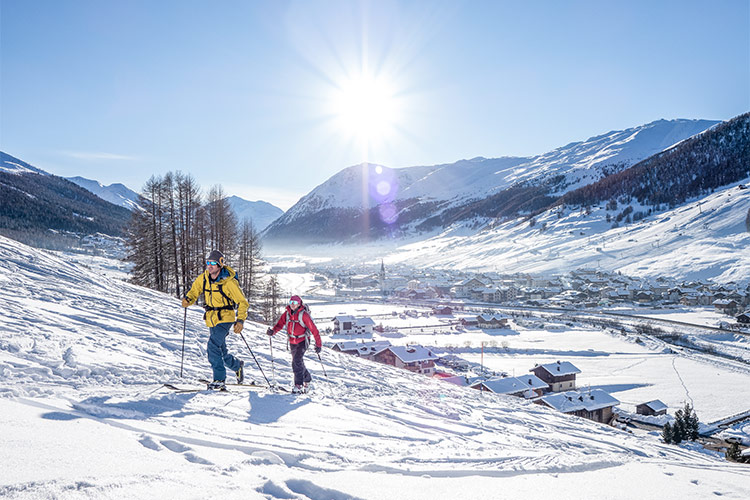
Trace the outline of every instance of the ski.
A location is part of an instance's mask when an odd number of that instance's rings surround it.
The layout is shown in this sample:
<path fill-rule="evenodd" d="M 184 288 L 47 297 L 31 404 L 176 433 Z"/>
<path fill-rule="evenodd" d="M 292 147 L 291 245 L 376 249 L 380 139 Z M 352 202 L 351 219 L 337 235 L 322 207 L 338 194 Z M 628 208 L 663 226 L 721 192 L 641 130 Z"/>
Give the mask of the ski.
<path fill-rule="evenodd" d="M 201 388 L 195 387 L 191 387 L 177 386 L 173 384 L 168 383 L 164 383 L 163 387 L 171 390 L 178 393 L 186 393 L 209 392 L 228 392 L 226 389 L 217 391 L 209 389 L 206 387 Z"/>
<path fill-rule="evenodd" d="M 254 381 L 249 382 L 241 383 L 225 383 L 225 386 L 239 387 L 254 388 L 258 388 L 263 389 L 268 388 L 268 386 L 259 384 Z M 198 382 L 205 384 L 209 384 L 212 382 L 206 379 L 198 379 Z"/>

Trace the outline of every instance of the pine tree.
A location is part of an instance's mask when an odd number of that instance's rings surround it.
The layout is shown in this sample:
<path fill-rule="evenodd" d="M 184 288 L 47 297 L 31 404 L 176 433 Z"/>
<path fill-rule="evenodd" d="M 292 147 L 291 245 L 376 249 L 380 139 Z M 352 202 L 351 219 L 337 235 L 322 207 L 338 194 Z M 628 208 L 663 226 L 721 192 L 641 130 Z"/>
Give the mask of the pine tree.
<path fill-rule="evenodd" d="M 738 442 L 733 442 L 727 450 L 725 454 L 726 459 L 732 461 L 736 461 L 734 462 L 740 461 L 741 457 L 741 453 Z"/>
<path fill-rule="evenodd" d="M 675 422 L 673 426 L 673 437 L 672 441 L 674 444 L 678 444 L 682 442 L 685 438 L 686 433 L 684 419 L 684 413 L 682 409 L 678 409 L 675 414 Z"/>
<path fill-rule="evenodd" d="M 672 425 L 668 422 L 664 425 L 662 433 L 662 437 L 665 443 L 670 444 L 672 444 L 674 438 L 673 429 Z"/>
<path fill-rule="evenodd" d="M 683 412 L 684 425 L 686 433 L 685 438 L 689 440 L 694 441 L 698 439 L 699 435 L 699 421 L 697 415 L 694 410 L 689 403 L 686 403 Z"/>

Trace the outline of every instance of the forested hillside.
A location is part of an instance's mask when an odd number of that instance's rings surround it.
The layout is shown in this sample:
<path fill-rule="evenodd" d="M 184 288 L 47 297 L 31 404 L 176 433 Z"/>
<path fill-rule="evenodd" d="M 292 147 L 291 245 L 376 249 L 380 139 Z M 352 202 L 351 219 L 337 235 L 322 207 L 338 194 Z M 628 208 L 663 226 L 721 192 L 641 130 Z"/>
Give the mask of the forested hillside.
<path fill-rule="evenodd" d="M 659 208 L 661 204 L 670 208 L 684 203 L 687 199 L 707 195 L 717 188 L 747 178 L 750 174 L 750 113 L 746 113 L 687 140 L 664 152 L 647 159 L 623 171 L 604 178 L 600 181 L 567 193 L 556 203 L 568 205 L 591 205 L 605 200 L 635 199 L 641 204 Z"/>
<path fill-rule="evenodd" d="M 0 233 L 26 243 L 43 246 L 55 246 L 66 233 L 89 234 L 97 232 L 120 237 L 131 214 L 127 209 L 111 204 L 79 186 L 61 177 L 40 173 L 25 172 L 13 173 L 3 170 L 0 173 Z M 4 155 L 3 160 L 21 162 L 8 155 Z"/>

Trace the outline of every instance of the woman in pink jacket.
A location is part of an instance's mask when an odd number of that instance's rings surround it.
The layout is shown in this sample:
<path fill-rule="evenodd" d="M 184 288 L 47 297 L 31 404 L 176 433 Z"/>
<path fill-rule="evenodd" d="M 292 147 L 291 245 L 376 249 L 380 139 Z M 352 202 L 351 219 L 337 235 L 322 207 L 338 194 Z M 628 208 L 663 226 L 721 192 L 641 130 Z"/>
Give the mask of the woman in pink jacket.
<path fill-rule="evenodd" d="M 267 335 L 271 336 L 285 328 L 288 337 L 292 358 L 292 367 L 294 374 L 294 387 L 293 392 L 298 393 L 306 390 L 311 379 L 311 375 L 305 366 L 303 356 L 310 342 L 310 332 L 315 340 L 315 352 L 320 353 L 322 346 L 322 342 L 319 332 L 310 315 L 309 308 L 303 304 L 299 296 L 293 295 L 290 299 L 287 307 L 273 328 L 267 330 Z"/>

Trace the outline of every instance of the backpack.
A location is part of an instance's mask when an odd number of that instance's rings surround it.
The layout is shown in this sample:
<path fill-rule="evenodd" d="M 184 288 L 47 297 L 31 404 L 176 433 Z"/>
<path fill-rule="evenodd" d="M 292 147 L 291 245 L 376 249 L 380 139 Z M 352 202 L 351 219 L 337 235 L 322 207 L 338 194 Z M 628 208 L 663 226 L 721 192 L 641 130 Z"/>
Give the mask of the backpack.
<path fill-rule="evenodd" d="M 311 317 L 311 313 L 310 309 L 308 305 L 304 303 L 301 303 L 297 318 L 297 320 L 292 320 L 291 315 L 287 313 L 286 323 L 284 328 L 287 333 L 288 337 L 300 338 L 303 337 L 305 338 L 306 347 L 310 342 L 310 330 L 303 321 L 304 313 Z M 301 335 L 291 334 L 290 335 L 288 326 L 290 322 L 299 324 L 305 328 L 305 332 Z"/>
<path fill-rule="evenodd" d="M 220 294 L 228 304 L 220 307 L 215 307 L 207 305 L 205 297 L 206 293 L 211 291 L 206 288 L 207 280 L 204 273 L 203 287 L 204 307 L 205 312 L 203 317 L 205 321 L 207 312 L 212 311 L 218 311 L 218 319 L 221 320 L 221 310 L 236 310 L 239 304 L 235 302 L 227 295 L 223 291 L 222 285 L 216 282 L 216 285 Z M 239 287 L 238 273 L 235 274 L 232 278 L 236 280 Z"/>

